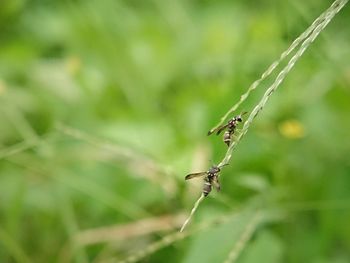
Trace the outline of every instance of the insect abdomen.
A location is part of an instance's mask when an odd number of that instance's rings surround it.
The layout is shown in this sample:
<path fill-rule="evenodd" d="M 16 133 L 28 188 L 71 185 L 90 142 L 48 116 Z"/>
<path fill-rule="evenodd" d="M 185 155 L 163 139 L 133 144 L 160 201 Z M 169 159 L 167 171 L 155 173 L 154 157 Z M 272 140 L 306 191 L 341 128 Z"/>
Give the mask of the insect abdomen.
<path fill-rule="evenodd" d="M 212 187 L 210 182 L 206 181 L 204 182 L 203 191 L 203 195 L 206 197 L 211 191 Z"/>
<path fill-rule="evenodd" d="M 226 131 L 223 136 L 223 140 L 227 146 L 229 146 L 231 141 L 231 133 L 230 131 Z"/>

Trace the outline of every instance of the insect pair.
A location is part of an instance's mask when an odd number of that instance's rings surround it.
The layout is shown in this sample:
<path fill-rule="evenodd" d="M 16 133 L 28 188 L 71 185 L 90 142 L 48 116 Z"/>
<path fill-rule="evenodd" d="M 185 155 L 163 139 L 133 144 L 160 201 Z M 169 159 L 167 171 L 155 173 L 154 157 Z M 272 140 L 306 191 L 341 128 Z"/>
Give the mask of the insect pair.
<path fill-rule="evenodd" d="M 210 193 L 213 187 L 215 187 L 217 191 L 220 191 L 220 185 L 218 177 L 222 167 L 229 164 L 226 164 L 222 166 L 212 166 L 208 171 L 188 174 L 184 179 L 187 180 L 198 177 L 204 176 L 204 183 L 202 192 L 205 197 Z M 227 123 L 209 131 L 208 136 L 215 132 L 218 136 L 223 130 L 227 129 L 223 136 L 223 140 L 226 145 L 230 146 L 234 133 L 238 125 L 238 123 L 242 122 L 242 116 L 248 112 L 244 112 L 229 120 Z"/>
<path fill-rule="evenodd" d="M 219 135 L 222 131 L 226 129 L 225 133 L 224 131 L 223 139 L 224 143 L 228 146 L 230 146 L 234 134 L 239 123 L 243 121 L 242 116 L 246 114 L 248 112 L 244 112 L 236 116 L 231 119 L 224 125 L 222 125 L 216 128 L 209 131 L 208 134 L 209 135 L 210 135 L 215 132 L 216 132 L 216 135 Z"/>

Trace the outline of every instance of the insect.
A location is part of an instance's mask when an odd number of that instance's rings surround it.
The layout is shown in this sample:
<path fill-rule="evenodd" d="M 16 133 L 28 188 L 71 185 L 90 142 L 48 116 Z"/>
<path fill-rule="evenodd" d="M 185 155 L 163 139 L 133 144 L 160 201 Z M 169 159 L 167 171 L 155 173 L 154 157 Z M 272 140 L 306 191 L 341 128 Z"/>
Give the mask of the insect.
<path fill-rule="evenodd" d="M 229 147 L 232 140 L 233 135 L 239 122 L 242 122 L 242 116 L 246 114 L 248 112 L 244 112 L 234 117 L 227 122 L 227 124 L 223 125 L 220 126 L 208 132 L 208 135 L 210 135 L 215 132 L 218 136 L 223 130 L 228 129 L 224 132 L 223 139 L 224 143 Z"/>
<path fill-rule="evenodd" d="M 213 165 L 208 171 L 204 172 L 194 173 L 188 174 L 185 178 L 185 180 L 187 180 L 198 177 L 203 176 L 205 176 L 204 181 L 203 189 L 202 191 L 204 196 L 206 197 L 211 191 L 213 186 L 215 187 L 217 191 L 220 191 L 220 184 L 218 179 L 218 175 L 222 169 L 217 166 Z"/>

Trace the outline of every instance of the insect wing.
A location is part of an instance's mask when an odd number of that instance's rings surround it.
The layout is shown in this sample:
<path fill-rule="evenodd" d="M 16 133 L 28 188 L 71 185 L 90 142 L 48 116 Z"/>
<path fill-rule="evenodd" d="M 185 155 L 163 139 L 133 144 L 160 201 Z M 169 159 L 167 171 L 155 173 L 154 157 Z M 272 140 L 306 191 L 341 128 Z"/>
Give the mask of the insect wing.
<path fill-rule="evenodd" d="M 198 177 L 203 176 L 207 174 L 206 172 L 201 172 L 197 173 L 193 173 L 189 174 L 185 177 L 185 180 L 187 180 Z"/>
<path fill-rule="evenodd" d="M 212 183 L 215 187 L 218 192 L 219 192 L 221 188 L 220 185 L 220 184 L 217 177 L 214 177 L 212 181 Z"/>
<path fill-rule="evenodd" d="M 219 127 L 208 132 L 208 135 L 210 135 L 215 132 L 216 132 L 217 135 L 219 135 L 224 129 L 228 127 L 229 124 L 225 124 L 227 125 L 219 126 Z"/>
<path fill-rule="evenodd" d="M 225 125 L 220 127 L 219 127 L 216 132 L 216 135 L 218 135 L 225 129 L 230 125 L 228 124 Z"/>

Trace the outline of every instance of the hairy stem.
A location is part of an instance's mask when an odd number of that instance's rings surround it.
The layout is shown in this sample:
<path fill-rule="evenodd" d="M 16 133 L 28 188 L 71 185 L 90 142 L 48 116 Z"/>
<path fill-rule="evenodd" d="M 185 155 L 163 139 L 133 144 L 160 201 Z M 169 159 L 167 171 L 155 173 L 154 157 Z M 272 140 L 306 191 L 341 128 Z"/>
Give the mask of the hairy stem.
<path fill-rule="evenodd" d="M 194 206 L 191 211 L 190 215 L 189 216 L 186 220 L 182 226 L 180 230 L 180 232 L 184 232 L 183 231 L 187 225 L 190 221 L 193 215 L 196 211 L 199 205 L 203 200 L 205 196 L 202 194 L 198 200 L 196 202 Z"/>

